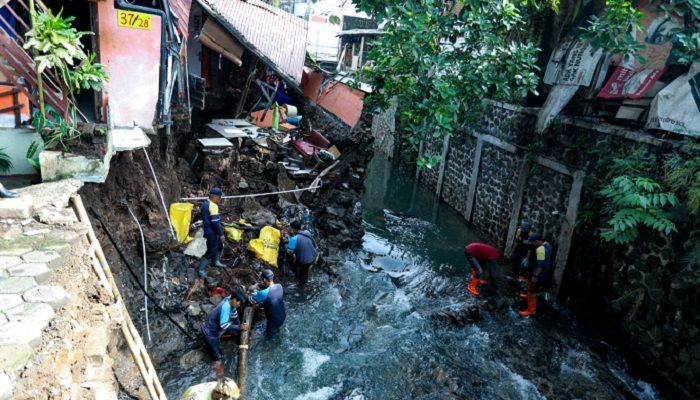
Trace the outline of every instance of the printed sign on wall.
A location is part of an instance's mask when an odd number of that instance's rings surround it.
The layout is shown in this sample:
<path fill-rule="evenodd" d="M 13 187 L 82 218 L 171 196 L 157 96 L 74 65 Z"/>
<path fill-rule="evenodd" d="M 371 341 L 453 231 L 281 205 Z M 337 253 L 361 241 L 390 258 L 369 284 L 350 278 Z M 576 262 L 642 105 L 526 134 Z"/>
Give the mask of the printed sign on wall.
<path fill-rule="evenodd" d="M 136 29 L 151 30 L 151 15 L 132 11 L 124 10 L 117 10 L 117 14 L 118 26 Z"/>

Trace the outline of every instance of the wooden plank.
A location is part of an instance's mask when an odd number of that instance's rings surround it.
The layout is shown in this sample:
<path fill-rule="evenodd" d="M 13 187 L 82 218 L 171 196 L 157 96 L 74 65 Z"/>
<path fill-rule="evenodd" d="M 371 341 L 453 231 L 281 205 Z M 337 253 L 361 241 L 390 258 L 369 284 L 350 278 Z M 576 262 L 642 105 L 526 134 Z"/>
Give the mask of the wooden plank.
<path fill-rule="evenodd" d="M 567 263 L 572 241 L 573 233 L 577 217 L 577 213 L 579 205 L 583 186 L 583 182 L 585 174 L 580 171 L 576 171 L 573 176 L 573 180 L 569 195 L 565 219 L 562 225 L 558 239 L 558 248 L 552 284 L 550 291 L 555 300 L 557 298 Z"/>
<path fill-rule="evenodd" d="M 439 198 L 441 194 L 444 177 L 445 168 L 447 161 L 447 156 L 449 148 L 450 142 L 450 135 L 444 137 L 443 142 L 443 147 L 441 156 L 440 167 L 438 177 L 438 181 L 437 181 L 435 194 Z"/>
<path fill-rule="evenodd" d="M 472 216 L 476 193 L 479 172 L 483 147 L 484 140 L 482 135 L 479 135 L 477 139 L 477 144 L 475 150 L 473 161 L 466 207 L 465 213 L 465 217 L 467 221 L 472 221 Z"/>
<path fill-rule="evenodd" d="M 530 170 L 530 161 L 527 157 L 523 159 L 520 167 L 516 187 L 515 198 L 511 212 L 511 217 L 510 219 L 505 248 L 503 253 L 506 254 L 510 252 L 513 246 L 514 238 L 519 222 L 520 216 L 527 180 Z"/>

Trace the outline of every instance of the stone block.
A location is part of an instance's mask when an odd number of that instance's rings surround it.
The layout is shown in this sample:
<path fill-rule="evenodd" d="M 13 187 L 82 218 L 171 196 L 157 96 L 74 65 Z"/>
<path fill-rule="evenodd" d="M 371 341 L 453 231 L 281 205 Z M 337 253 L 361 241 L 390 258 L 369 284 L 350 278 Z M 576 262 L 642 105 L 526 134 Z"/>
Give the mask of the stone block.
<path fill-rule="evenodd" d="M 10 276 L 17 277 L 33 277 L 38 284 L 46 283 L 51 277 L 51 271 L 46 264 L 36 263 L 23 263 L 6 269 Z"/>
<path fill-rule="evenodd" d="M 0 218 L 19 219 L 26 219 L 32 217 L 33 207 L 33 199 L 31 195 L 24 194 L 16 198 L 3 199 L 0 202 Z"/>
<path fill-rule="evenodd" d="M 37 211 L 37 214 L 40 222 L 50 225 L 69 225 L 77 221 L 75 214 L 70 208 L 60 209 L 44 208 Z"/>
<path fill-rule="evenodd" d="M 11 308 L 15 307 L 23 302 L 21 295 L 17 294 L 0 294 L 0 311 L 4 311 Z"/>
<path fill-rule="evenodd" d="M 21 258 L 17 256 L 0 256 L 0 269 L 6 269 L 13 266 L 17 265 L 21 263 Z"/>
<path fill-rule="evenodd" d="M 12 397 L 14 385 L 11 379 L 8 375 L 4 373 L 0 373 L 0 400 L 10 400 Z"/>
<path fill-rule="evenodd" d="M 69 204 L 70 196 L 78 191 L 84 184 L 79 180 L 71 178 L 53 182 L 46 182 L 17 190 L 21 195 L 30 195 L 34 200 L 34 204 L 37 209 L 40 209 L 51 206 L 58 208 L 66 208 Z M 47 152 L 50 153 L 56 153 L 60 156 L 60 152 Z M 42 165 L 42 170 L 44 169 Z"/>
<path fill-rule="evenodd" d="M 43 263 L 47 264 L 49 268 L 54 268 L 60 265 L 61 261 L 61 255 L 57 251 L 49 250 L 38 250 L 26 254 L 22 256 L 23 260 L 30 263 Z"/>
<path fill-rule="evenodd" d="M 0 282 L 0 294 L 22 294 L 33 287 L 38 286 L 36 282 L 33 278 L 25 277 L 11 277 L 7 278 L 3 278 Z"/>
<path fill-rule="evenodd" d="M 0 256 L 20 256 L 27 253 L 32 251 L 33 249 L 31 247 L 25 246 L 17 246 L 15 247 L 9 247 L 1 249 L 0 250 Z"/>
<path fill-rule="evenodd" d="M 19 345 L 8 345 L 0 346 L 0 371 L 14 371 L 24 367 L 34 354 L 34 349 L 30 346 L 26 344 Z"/>
<path fill-rule="evenodd" d="M 55 314 L 54 310 L 49 304 L 41 303 L 26 303 L 26 302 L 4 312 L 10 321 L 11 322 L 22 322 L 31 323 L 41 329 L 45 328 L 53 318 Z"/>
<path fill-rule="evenodd" d="M 61 286 L 51 286 L 41 285 L 43 286 L 38 286 L 25 292 L 23 296 L 24 300 L 29 303 L 45 303 L 50 305 L 55 310 L 57 310 L 64 306 L 69 301 L 69 295 Z"/>
<path fill-rule="evenodd" d="M 69 254 L 71 249 L 71 245 L 68 243 L 55 243 L 57 244 L 53 244 L 45 246 L 40 250 L 53 251 L 54 251 L 58 253 L 63 257 L 65 257 Z"/>
<path fill-rule="evenodd" d="M 41 329 L 33 323 L 11 321 L 4 325 L 3 324 L 3 329 L 0 329 L 0 346 L 11 345 L 22 345 L 26 344 L 35 349 L 37 349 L 41 343 L 42 339 L 41 333 L 42 335 Z"/>
<path fill-rule="evenodd" d="M 109 342 L 106 329 L 98 329 L 100 328 L 90 330 L 85 342 L 84 349 L 84 353 L 89 363 L 95 367 L 99 367 L 103 365 L 106 357 L 107 350 L 107 346 Z"/>

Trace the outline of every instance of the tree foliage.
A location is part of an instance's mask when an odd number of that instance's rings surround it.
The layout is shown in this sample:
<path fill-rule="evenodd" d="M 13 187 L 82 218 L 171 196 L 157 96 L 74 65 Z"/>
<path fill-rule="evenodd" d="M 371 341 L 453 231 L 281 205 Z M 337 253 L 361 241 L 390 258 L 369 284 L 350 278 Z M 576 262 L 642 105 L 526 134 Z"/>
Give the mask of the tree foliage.
<path fill-rule="evenodd" d="M 539 48 L 527 37 L 527 22 L 523 17 L 523 8 L 532 6 L 533 2 L 467 0 L 461 13 L 456 16 L 442 0 L 412 0 L 401 2 L 373 0 L 354 0 L 355 6 L 385 23 L 383 31 L 368 56 L 372 64 L 362 71 L 363 79 L 374 84 L 375 94 L 367 100 L 370 107 L 387 108 L 390 99 L 395 97 L 403 110 L 403 136 L 413 149 L 417 149 L 420 142 L 428 138 L 440 138 L 446 135 L 452 135 L 457 127 L 475 120 L 483 109 L 485 99 L 517 101 L 534 91 L 538 82 L 536 62 Z M 427 154 L 419 160 L 419 165 L 430 168 L 440 160 L 438 156 Z"/>
<path fill-rule="evenodd" d="M 677 231 L 675 224 L 669 219 L 667 211 L 678 204 L 678 198 L 672 192 L 664 192 L 659 184 L 651 179 L 643 177 L 631 177 L 624 175 L 615 177 L 609 185 L 601 190 L 600 194 L 609 201 L 606 212 L 612 217 L 607 221 L 609 228 L 602 231 L 602 238 L 607 241 L 613 241 L 618 244 L 627 244 L 633 242 L 638 236 L 640 226 L 644 226 L 663 234 L 668 235 Z"/>
<path fill-rule="evenodd" d="M 55 142 L 60 144 L 62 150 L 67 151 L 69 142 L 80 136 L 75 124 L 77 108 L 74 95 L 82 90 L 101 90 L 107 80 L 107 74 L 103 64 L 95 63 L 96 55 L 92 52 L 86 52 L 80 40 L 93 32 L 81 32 L 73 27 L 74 17 L 63 17 L 61 11 L 54 15 L 50 8 L 33 14 L 33 28 L 26 33 L 26 41 L 23 48 L 33 50 L 39 73 L 49 70 L 55 71 L 63 82 L 63 89 L 69 97 L 71 106 L 68 111 L 68 115 L 63 116 L 54 110 L 48 110 L 45 115 L 40 112 L 34 115 L 33 124 L 35 128 L 41 135 L 47 145 Z"/>

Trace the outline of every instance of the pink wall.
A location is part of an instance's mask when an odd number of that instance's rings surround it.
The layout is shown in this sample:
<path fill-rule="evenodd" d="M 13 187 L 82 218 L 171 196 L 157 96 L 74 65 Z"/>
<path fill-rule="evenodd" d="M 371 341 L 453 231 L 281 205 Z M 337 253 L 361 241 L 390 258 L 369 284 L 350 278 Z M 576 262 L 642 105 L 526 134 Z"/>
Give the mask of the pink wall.
<path fill-rule="evenodd" d="M 117 11 L 114 7 L 115 0 L 98 1 L 99 39 L 100 62 L 106 65 L 109 76 L 109 80 L 103 93 L 103 106 L 108 106 L 110 119 L 112 126 L 129 127 L 135 124 L 141 127 L 151 129 L 154 123 L 158 98 L 161 36 L 161 16 L 151 15 L 151 30 L 145 30 L 118 26 Z"/>

